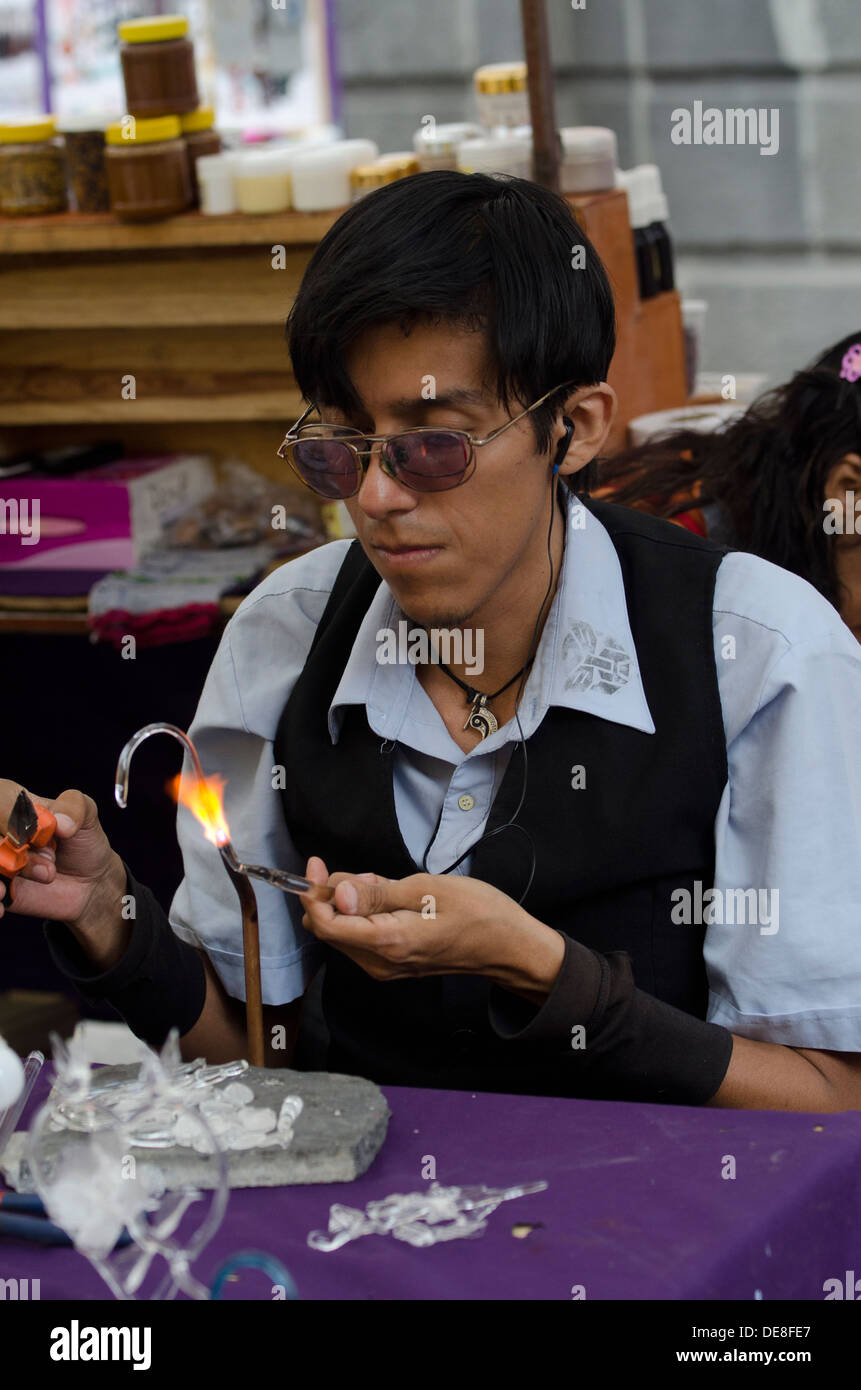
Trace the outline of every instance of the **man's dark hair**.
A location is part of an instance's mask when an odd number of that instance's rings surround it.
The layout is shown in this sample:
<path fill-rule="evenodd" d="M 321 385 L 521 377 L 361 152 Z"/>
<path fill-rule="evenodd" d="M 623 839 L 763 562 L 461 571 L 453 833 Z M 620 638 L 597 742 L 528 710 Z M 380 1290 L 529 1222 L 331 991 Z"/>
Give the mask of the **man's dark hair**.
<path fill-rule="evenodd" d="M 437 170 L 403 178 L 362 198 L 338 219 L 312 254 L 286 325 L 295 378 L 304 397 L 350 415 L 361 406 L 343 359 L 351 343 L 369 327 L 395 321 L 406 333 L 419 321 L 462 323 L 487 333 L 499 401 L 508 409 L 523 409 L 557 385 L 593 385 L 606 379 L 615 344 L 615 320 L 612 290 L 600 259 L 564 199 L 527 180 Z M 532 415 L 539 450 L 550 448 L 552 423 L 566 392 L 560 392 Z"/>

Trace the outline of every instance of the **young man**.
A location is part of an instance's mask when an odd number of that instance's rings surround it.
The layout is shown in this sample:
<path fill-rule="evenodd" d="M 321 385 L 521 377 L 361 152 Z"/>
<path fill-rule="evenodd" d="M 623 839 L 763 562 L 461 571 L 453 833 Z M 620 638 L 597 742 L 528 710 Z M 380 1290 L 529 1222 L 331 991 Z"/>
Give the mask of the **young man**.
<path fill-rule="evenodd" d="M 281 568 L 254 591 L 228 626 L 191 730 L 206 770 L 224 775 L 231 837 L 245 858 L 338 883 L 334 903 L 301 902 L 258 884 L 266 1023 L 296 1029 L 302 994 L 323 962 L 329 1069 L 361 1073 L 384 1083 L 821 1111 L 861 1107 L 861 947 L 858 935 L 860 649 L 831 606 L 803 581 L 752 556 L 724 551 L 659 520 L 585 500 L 567 487 L 601 450 L 615 409 L 606 378 L 614 346 L 613 299 L 600 261 L 561 200 L 529 183 L 445 172 L 414 176 L 369 196 L 342 216 L 314 253 L 290 317 L 294 374 L 310 409 L 289 433 L 281 452 L 320 495 L 346 499 L 359 542 L 335 542 Z M 51 804 L 60 815 L 57 848 L 20 888 L 16 909 L 54 919 L 47 929 L 57 959 L 88 995 L 111 999 L 138 1033 L 157 1043 L 176 1022 L 186 1057 L 232 1058 L 245 1050 L 241 937 L 233 890 L 196 822 L 179 812 L 186 875 L 172 907 L 172 924 L 109 848 L 90 799 L 68 791 Z M 120 920 L 125 892 L 136 896 L 135 923 Z M 17 788 L 4 784 L 0 815 L 7 815 Z"/>

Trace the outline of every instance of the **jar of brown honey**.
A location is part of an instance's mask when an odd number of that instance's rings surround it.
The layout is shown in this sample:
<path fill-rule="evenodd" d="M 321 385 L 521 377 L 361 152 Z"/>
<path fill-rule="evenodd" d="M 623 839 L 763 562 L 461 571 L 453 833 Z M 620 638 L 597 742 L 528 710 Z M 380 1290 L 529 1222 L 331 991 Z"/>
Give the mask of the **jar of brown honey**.
<path fill-rule="evenodd" d="M 181 130 L 186 146 L 192 192 L 192 206 L 199 207 L 199 190 L 196 171 L 196 162 L 199 157 L 219 154 L 222 149 L 221 137 L 214 128 L 215 112 L 211 106 L 203 106 L 181 118 Z"/>
<path fill-rule="evenodd" d="M 30 119 L 10 121 L 0 124 L 0 213 L 9 217 L 45 215 L 65 211 L 67 206 L 63 146 L 63 140 L 57 137 L 55 119 L 49 115 Z"/>
<path fill-rule="evenodd" d="M 150 221 L 175 215 L 188 209 L 191 202 L 191 187 L 185 143 L 181 136 L 179 116 L 165 116 L 148 120 L 127 117 L 108 126 L 106 132 L 106 161 L 111 208 L 115 215 L 125 221 Z"/>
<path fill-rule="evenodd" d="M 199 106 L 193 44 L 187 36 L 188 20 L 182 15 L 165 15 L 124 21 L 119 24 L 120 52 L 128 113 L 132 115 L 147 118 L 186 113 L 194 110 Z"/>

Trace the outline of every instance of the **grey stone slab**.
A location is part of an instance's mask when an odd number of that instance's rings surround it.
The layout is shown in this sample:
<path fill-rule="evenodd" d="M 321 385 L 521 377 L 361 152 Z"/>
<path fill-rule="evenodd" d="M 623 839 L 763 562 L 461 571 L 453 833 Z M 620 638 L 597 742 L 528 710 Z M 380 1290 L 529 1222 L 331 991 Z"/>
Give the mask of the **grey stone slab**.
<path fill-rule="evenodd" d="M 722 0 L 718 3 L 704 3 L 699 0 L 640 0 L 645 28 L 647 60 L 650 67 L 660 69 L 678 68 L 690 71 L 700 68 L 728 67 L 740 70 L 753 67 L 771 66 L 782 62 L 769 6 L 764 0 Z"/>
<path fill-rule="evenodd" d="M 249 1149 L 227 1154 L 230 1188 L 267 1187 L 352 1181 L 366 1171 L 385 1141 L 390 1111 L 378 1085 L 366 1079 L 338 1074 L 251 1067 L 240 1079 L 255 1092 L 254 1106 L 273 1108 L 277 1114 L 286 1095 L 300 1095 L 305 1105 L 295 1124 L 293 1141 L 288 1148 Z M 209 1189 L 213 1184 L 213 1163 L 190 1148 L 176 1146 L 166 1149 L 133 1146 L 129 1152 L 138 1162 L 156 1165 L 162 1171 L 168 1189 L 190 1184 Z M 25 1153 L 26 1133 L 12 1135 L 0 1164 L 9 1181 L 21 1191 L 33 1191 Z M 85 1143 L 87 1136 L 70 1131 L 48 1132 L 45 1137 L 46 1153 L 53 1156 L 67 1146 Z M 137 1074 L 138 1064 L 100 1069 L 99 1082 L 127 1079 Z M 216 1096 L 221 1086 L 212 1089 Z"/>
<path fill-rule="evenodd" d="M 808 235 L 799 128 L 798 85 L 796 79 L 763 79 L 758 81 L 656 82 L 650 112 L 652 158 L 660 166 L 669 202 L 673 233 L 680 246 L 713 247 L 804 245 Z M 693 110 L 697 99 L 707 108 L 779 110 L 779 148 L 775 155 L 762 155 L 757 144 L 674 144 L 671 137 L 675 109 Z"/>
<path fill-rule="evenodd" d="M 703 370 L 726 373 L 765 372 L 773 385 L 784 380 L 843 337 L 861 327 L 861 259 L 856 255 L 823 257 L 810 255 L 712 257 L 705 255 L 678 257 L 677 276 L 684 297 L 703 297 L 710 305 L 706 325 Z"/>

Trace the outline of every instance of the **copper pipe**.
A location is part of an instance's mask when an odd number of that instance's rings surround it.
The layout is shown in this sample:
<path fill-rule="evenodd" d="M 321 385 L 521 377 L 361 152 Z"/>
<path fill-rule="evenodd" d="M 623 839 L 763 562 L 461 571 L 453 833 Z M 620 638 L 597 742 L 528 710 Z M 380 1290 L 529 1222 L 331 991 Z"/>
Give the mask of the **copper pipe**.
<path fill-rule="evenodd" d="M 233 869 L 224 851 L 225 847 L 220 850 L 222 860 L 239 898 L 241 910 L 246 1000 L 246 1029 L 250 1065 L 261 1067 L 265 1066 L 258 911 L 254 891 L 247 877 Z"/>
<path fill-rule="evenodd" d="M 238 895 L 241 909 L 246 997 L 246 1029 L 249 1060 L 255 1066 L 265 1066 L 264 1053 L 259 928 L 256 900 L 252 886 L 242 872 L 231 845 L 228 841 L 220 850 L 221 859 Z M 126 807 L 131 759 L 137 747 L 146 739 L 155 733 L 166 733 L 183 743 L 190 755 L 199 781 L 206 784 L 196 750 L 188 735 L 178 727 L 162 721 L 145 726 L 129 739 L 120 755 L 115 776 L 115 799 L 121 807 Z"/>
<path fill-rule="evenodd" d="M 530 115 L 533 137 L 533 175 L 536 182 L 558 193 L 561 139 L 556 125 L 553 76 L 545 0 L 521 0 L 524 46 L 527 68 Z"/>

